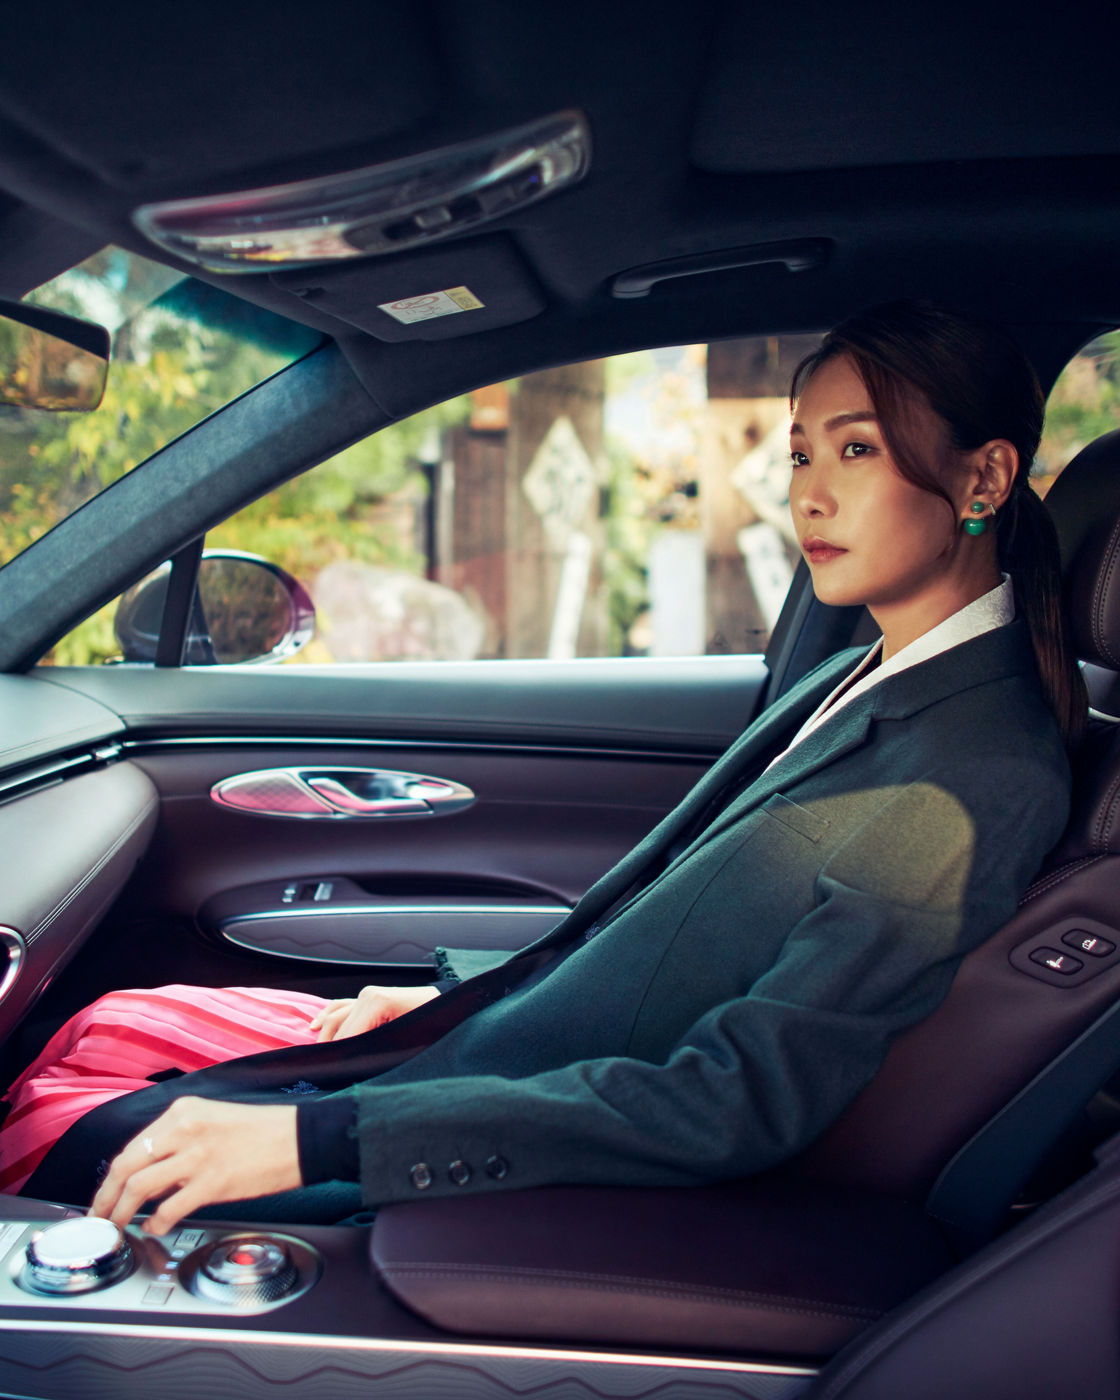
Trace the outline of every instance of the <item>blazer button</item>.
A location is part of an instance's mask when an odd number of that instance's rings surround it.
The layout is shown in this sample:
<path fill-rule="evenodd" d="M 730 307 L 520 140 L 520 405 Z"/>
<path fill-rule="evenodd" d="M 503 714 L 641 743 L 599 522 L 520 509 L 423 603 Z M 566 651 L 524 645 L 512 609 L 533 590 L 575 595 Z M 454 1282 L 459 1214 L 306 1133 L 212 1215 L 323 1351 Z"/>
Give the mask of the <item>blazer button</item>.
<path fill-rule="evenodd" d="M 432 1184 L 433 1174 L 428 1164 L 423 1161 L 412 1166 L 409 1173 L 412 1185 L 418 1190 L 425 1190 Z"/>
<path fill-rule="evenodd" d="M 464 1160 L 458 1159 L 450 1163 L 449 1176 L 452 1183 L 458 1186 L 463 1186 L 467 1184 L 473 1175 L 470 1167 Z"/>
<path fill-rule="evenodd" d="M 509 1164 L 504 1158 L 498 1155 L 493 1155 L 486 1161 L 485 1168 L 487 1176 L 495 1180 L 501 1180 L 507 1176 L 509 1169 Z"/>

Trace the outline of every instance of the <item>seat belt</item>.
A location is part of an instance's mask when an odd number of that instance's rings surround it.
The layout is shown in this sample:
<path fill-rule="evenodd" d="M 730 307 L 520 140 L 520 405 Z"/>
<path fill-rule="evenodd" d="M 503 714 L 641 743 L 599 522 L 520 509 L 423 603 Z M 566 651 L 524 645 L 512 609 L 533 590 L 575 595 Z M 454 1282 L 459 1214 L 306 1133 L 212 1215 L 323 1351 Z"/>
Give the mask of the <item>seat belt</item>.
<path fill-rule="evenodd" d="M 1047 1152 L 1071 1124 L 1091 1097 L 1120 1069 L 1120 1004 L 1118 1000 L 1052 1061 L 959 1150 L 941 1172 L 925 1203 L 925 1211 L 940 1222 L 954 1246 L 969 1252 L 998 1233 L 1015 1198 Z"/>

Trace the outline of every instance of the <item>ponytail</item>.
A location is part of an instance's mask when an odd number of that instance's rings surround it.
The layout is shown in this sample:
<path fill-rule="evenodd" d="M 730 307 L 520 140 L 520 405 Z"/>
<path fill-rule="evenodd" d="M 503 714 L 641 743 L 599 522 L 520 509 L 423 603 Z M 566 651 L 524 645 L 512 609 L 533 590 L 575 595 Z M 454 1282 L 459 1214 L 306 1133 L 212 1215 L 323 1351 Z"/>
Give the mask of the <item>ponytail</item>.
<path fill-rule="evenodd" d="M 1046 506 L 1028 484 L 1025 464 L 1009 497 L 995 523 L 999 567 L 1013 577 L 1016 606 L 1028 625 L 1044 694 L 1071 753 L 1075 751 L 1084 735 L 1089 705 L 1086 688 L 1074 653 L 1062 589 L 1057 532 Z"/>

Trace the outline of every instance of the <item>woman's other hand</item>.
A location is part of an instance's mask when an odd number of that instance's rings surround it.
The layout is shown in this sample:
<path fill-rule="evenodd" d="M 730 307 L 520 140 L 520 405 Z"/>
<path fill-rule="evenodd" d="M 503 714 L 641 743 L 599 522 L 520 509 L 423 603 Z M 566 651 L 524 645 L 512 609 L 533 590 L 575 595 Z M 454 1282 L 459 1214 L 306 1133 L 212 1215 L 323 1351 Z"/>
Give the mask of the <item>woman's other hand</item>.
<path fill-rule="evenodd" d="M 393 1020 L 438 996 L 438 991 L 431 986 L 401 987 L 365 986 L 356 997 L 332 1001 L 311 1021 L 310 1030 L 318 1032 L 318 1043 L 356 1036 Z"/>
<path fill-rule="evenodd" d="M 149 1234 L 167 1234 L 185 1217 L 205 1206 L 280 1192 L 301 1186 L 295 1106 L 251 1106 L 187 1096 L 178 1100 L 123 1148 L 112 1164 L 91 1205 L 91 1214 L 109 1218 L 122 1229 L 149 1200 L 160 1204 L 142 1228 Z"/>

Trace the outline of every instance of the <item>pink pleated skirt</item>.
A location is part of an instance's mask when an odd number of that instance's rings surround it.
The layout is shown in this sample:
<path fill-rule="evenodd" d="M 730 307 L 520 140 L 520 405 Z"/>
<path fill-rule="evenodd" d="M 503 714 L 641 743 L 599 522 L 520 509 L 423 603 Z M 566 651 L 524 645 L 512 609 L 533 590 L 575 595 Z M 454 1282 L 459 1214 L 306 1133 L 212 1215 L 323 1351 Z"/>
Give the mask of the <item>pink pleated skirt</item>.
<path fill-rule="evenodd" d="M 314 1043 L 318 1036 L 308 1028 L 315 1015 L 328 1003 L 324 998 L 298 992 L 250 988 L 213 989 L 181 985 L 109 993 L 74 1016 L 53 1036 L 39 1056 L 12 1085 L 4 1098 L 12 1107 L 0 1130 L 0 1191 L 14 1193 L 22 1187 L 56 1141 L 83 1114 L 115 1097 L 150 1086 L 150 1076 L 168 1070 L 195 1071 L 219 1062 L 272 1049 Z"/>

